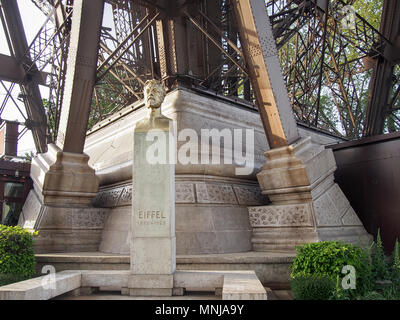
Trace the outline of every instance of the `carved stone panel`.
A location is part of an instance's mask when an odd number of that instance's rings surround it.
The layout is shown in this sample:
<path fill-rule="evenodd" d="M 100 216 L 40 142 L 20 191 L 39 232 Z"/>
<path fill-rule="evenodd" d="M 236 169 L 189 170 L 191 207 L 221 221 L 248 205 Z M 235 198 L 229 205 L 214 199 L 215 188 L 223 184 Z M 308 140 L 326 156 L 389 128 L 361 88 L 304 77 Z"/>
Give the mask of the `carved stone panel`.
<path fill-rule="evenodd" d="M 99 192 L 93 201 L 93 205 L 96 207 L 110 208 L 118 206 L 118 202 L 121 195 L 123 193 L 124 187 L 117 187 L 119 188 L 104 190 Z"/>
<path fill-rule="evenodd" d="M 107 209 L 95 208 L 86 208 L 82 210 L 79 209 L 75 209 L 71 212 L 72 226 L 73 229 L 103 229 L 107 215 L 108 211 Z"/>
<path fill-rule="evenodd" d="M 266 196 L 262 195 L 261 190 L 258 186 L 234 186 L 233 188 L 235 193 L 238 200 L 238 203 L 242 205 L 260 205 L 267 204 L 268 200 Z"/>
<path fill-rule="evenodd" d="M 216 184 L 200 183 L 196 183 L 197 202 L 202 203 L 208 203 L 231 204 L 237 204 L 237 202 L 232 186 L 224 184 Z"/>
<path fill-rule="evenodd" d="M 124 186 L 122 191 L 117 205 L 119 206 L 132 205 L 132 197 L 133 187 L 131 184 Z"/>
<path fill-rule="evenodd" d="M 176 183 L 175 186 L 175 202 L 178 203 L 195 203 L 194 186 L 192 183 Z"/>
<path fill-rule="evenodd" d="M 248 207 L 250 223 L 252 227 L 283 227 L 306 226 L 313 226 L 312 217 L 312 203 L 303 203 L 305 204 L 283 205 L 273 205 L 254 207 Z"/>

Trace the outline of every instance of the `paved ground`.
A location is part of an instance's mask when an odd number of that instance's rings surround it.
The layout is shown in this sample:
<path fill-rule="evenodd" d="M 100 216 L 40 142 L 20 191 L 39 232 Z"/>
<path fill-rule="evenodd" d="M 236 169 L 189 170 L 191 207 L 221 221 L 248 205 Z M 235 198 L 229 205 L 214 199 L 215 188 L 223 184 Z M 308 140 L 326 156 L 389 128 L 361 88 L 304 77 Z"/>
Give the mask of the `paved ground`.
<path fill-rule="evenodd" d="M 95 293 L 91 295 L 79 296 L 68 296 L 64 295 L 56 298 L 53 300 L 221 300 L 220 296 L 211 295 L 208 293 L 191 293 L 184 296 L 162 297 L 139 297 L 123 296 L 116 292 L 102 292 L 98 293 Z M 293 295 L 290 291 L 286 290 L 276 290 L 272 291 L 267 288 L 268 296 L 269 300 L 293 300 Z"/>

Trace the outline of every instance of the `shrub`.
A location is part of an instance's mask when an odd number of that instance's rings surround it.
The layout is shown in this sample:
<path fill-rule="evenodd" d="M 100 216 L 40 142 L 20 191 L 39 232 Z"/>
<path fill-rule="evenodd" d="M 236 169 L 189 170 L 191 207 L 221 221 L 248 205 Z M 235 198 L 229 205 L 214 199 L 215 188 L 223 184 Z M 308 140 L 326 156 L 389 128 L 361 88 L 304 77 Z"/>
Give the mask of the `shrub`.
<path fill-rule="evenodd" d="M 335 281 L 330 278 L 319 276 L 300 276 L 291 280 L 291 290 L 297 300 L 326 300 L 330 299 L 333 295 L 335 291 Z"/>
<path fill-rule="evenodd" d="M 354 293 L 362 294 L 370 289 L 371 275 L 370 265 L 368 256 L 365 251 L 359 247 L 339 241 L 322 241 L 324 242 L 310 243 L 296 248 L 298 253 L 291 266 L 291 278 L 294 279 L 301 277 L 314 276 L 326 277 L 336 282 L 338 278 L 343 278 L 344 276 L 341 272 L 343 267 L 347 265 L 353 265 L 356 271 L 356 290 L 351 290 Z"/>
<path fill-rule="evenodd" d="M 385 297 L 381 294 L 375 291 L 371 291 L 364 294 L 364 295 L 358 298 L 358 300 L 385 300 Z"/>
<path fill-rule="evenodd" d="M 396 285 L 392 285 L 389 287 L 385 288 L 382 290 L 382 294 L 386 300 L 399 300 L 400 298 L 400 292 Z"/>
<path fill-rule="evenodd" d="M 385 260 L 385 256 L 384 252 L 381 238 L 380 233 L 380 229 L 378 229 L 377 239 L 375 243 L 373 245 L 371 255 L 371 260 L 372 274 L 374 279 L 377 280 L 386 279 L 388 276 L 388 270 L 387 265 Z"/>
<path fill-rule="evenodd" d="M 3 278 L 5 277 L 19 279 L 29 278 L 35 274 L 35 265 L 36 263 L 33 248 L 33 234 L 23 228 L 16 226 L 8 226 L 0 225 L 0 274 L 3 274 Z"/>
<path fill-rule="evenodd" d="M 25 280 L 28 278 L 25 276 L 18 275 L 12 274 L 0 274 L 0 286 L 4 286 L 9 284 Z"/>

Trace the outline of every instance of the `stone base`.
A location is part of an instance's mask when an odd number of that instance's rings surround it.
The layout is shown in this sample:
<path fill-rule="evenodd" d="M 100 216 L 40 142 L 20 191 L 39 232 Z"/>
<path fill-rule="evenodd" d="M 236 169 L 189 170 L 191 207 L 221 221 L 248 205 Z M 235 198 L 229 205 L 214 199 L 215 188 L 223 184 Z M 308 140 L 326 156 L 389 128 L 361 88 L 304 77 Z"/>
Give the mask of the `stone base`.
<path fill-rule="evenodd" d="M 64 152 L 54 144 L 48 144 L 48 153 L 40 154 L 33 158 L 31 166 L 31 177 L 34 183 L 34 187 L 42 202 L 47 205 L 60 205 L 60 203 L 71 205 L 80 205 L 85 206 L 89 205 L 96 194 L 98 190 L 99 182 L 94 170 L 88 164 L 89 157 L 85 154 L 81 154 Z"/>
<path fill-rule="evenodd" d="M 162 107 L 162 114 L 175 120 L 177 133 L 187 129 L 195 130 L 201 143 L 201 129 L 229 130 L 233 138 L 234 130 L 243 129 L 243 148 L 233 142 L 232 152 L 245 155 L 245 149 L 254 154 L 254 171 L 239 175 L 235 171 L 243 165 L 234 161 L 229 165 L 223 160 L 226 144 L 221 140 L 220 148 L 221 164 L 201 164 L 201 150 L 197 153 L 198 164 L 190 163 L 186 164 L 176 163 L 175 171 L 176 252 L 180 255 L 237 253 L 251 251 L 252 247 L 251 241 L 252 231 L 249 223 L 247 207 L 269 204 L 268 198 L 262 195 L 256 177 L 265 161 L 263 154 L 269 148 L 259 113 L 251 108 L 245 108 L 239 103 L 223 99 L 210 94 L 196 92 L 186 88 L 179 88 L 168 93 Z M 90 157 L 89 164 L 96 169 L 96 173 L 100 180 L 100 190 L 95 200 L 95 206 L 110 208 L 110 214 L 106 222 L 99 251 L 110 253 L 129 254 L 129 228 L 131 211 L 133 140 L 132 128 L 147 115 L 147 109 L 138 102 L 96 125 L 90 130 L 85 143 L 85 151 Z M 299 131 L 302 136 L 311 136 L 314 140 L 324 144 L 332 144 L 340 140 L 299 125 Z M 254 144 L 247 145 L 247 129 L 254 129 Z M 178 149 L 188 142 L 177 141 Z"/>
<path fill-rule="evenodd" d="M 177 256 L 177 270 L 174 274 L 176 275 L 180 270 L 217 270 L 221 271 L 236 270 L 254 270 L 264 286 L 274 289 L 289 289 L 290 272 L 289 267 L 292 263 L 296 253 L 292 252 L 252 252 L 242 253 L 217 254 Z M 130 274 L 130 259 L 129 255 L 106 254 L 99 252 L 85 252 L 81 253 L 70 253 L 36 254 L 36 275 L 41 275 L 42 268 L 46 265 L 53 265 L 58 272 L 66 270 L 124 270 Z M 105 282 L 98 285 L 103 287 Z M 181 295 L 175 293 L 172 295 Z"/>
<path fill-rule="evenodd" d="M 32 231 L 38 231 L 39 235 L 35 238 L 34 245 L 35 253 L 97 251 L 100 243 L 103 227 L 108 214 L 108 209 L 77 206 L 69 206 L 63 205 L 59 206 L 45 205 L 40 199 L 35 190 L 31 190 L 24 205 L 20 216 L 18 225 Z"/>
<path fill-rule="evenodd" d="M 267 151 L 265 154 L 268 160 L 261 172 L 257 175 L 263 194 L 267 194 L 273 205 L 248 208 L 249 212 L 250 223 L 253 228 L 252 244 L 255 251 L 285 250 L 294 250 L 295 246 L 310 242 L 333 240 L 342 240 L 354 244 L 366 244 L 373 239 L 368 234 L 340 188 L 334 181 L 334 172 L 337 167 L 331 150 L 311 142 L 311 138 L 305 138 L 290 146 Z"/>
<path fill-rule="evenodd" d="M 196 254 L 246 252 L 251 250 L 251 228 L 249 222 L 247 209 L 248 205 L 262 205 L 268 203 L 267 197 L 263 196 L 259 187 L 256 182 L 248 180 L 230 179 L 213 176 L 189 175 L 176 175 L 175 190 L 175 220 L 176 250 L 177 254 Z M 110 208 L 110 213 L 106 221 L 99 250 L 106 253 L 128 254 L 130 250 L 130 232 L 129 227 L 131 214 L 132 190 L 132 184 L 129 180 L 123 184 L 100 189 L 98 194 L 94 201 L 94 206 Z"/>
<path fill-rule="evenodd" d="M 176 242 L 175 237 L 145 237 L 139 238 L 134 236 L 131 245 L 131 271 L 135 274 L 139 274 L 143 277 L 149 274 L 172 274 L 176 268 L 176 262 L 175 258 L 176 254 L 176 248 L 175 250 Z"/>
<path fill-rule="evenodd" d="M 69 271 L 57 272 L 54 276 L 53 288 L 49 289 L 42 285 L 47 282 L 48 275 L 0 287 L 0 300 L 45 300 L 55 298 L 70 292 L 78 295 L 80 287 L 88 292 L 106 287 L 113 287 L 121 290 L 121 294 L 126 295 L 131 294 L 136 296 L 145 297 L 152 296 L 156 297 L 172 295 L 173 290 L 169 288 L 127 288 L 131 275 L 126 271 L 116 271 L 70 270 Z M 267 292 L 258 279 L 254 271 L 178 271 L 173 278 L 173 283 L 168 279 L 168 285 L 172 284 L 177 288 L 191 288 L 200 286 L 203 290 L 201 291 L 213 292 L 217 288 L 222 288 L 222 300 L 267 300 Z"/>

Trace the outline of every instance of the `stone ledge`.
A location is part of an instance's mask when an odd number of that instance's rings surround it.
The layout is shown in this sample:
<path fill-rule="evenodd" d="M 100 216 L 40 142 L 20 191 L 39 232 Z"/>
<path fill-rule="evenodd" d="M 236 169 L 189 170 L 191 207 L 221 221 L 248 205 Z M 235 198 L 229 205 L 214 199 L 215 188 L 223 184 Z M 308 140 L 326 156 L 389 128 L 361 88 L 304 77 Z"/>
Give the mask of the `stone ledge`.
<path fill-rule="evenodd" d="M 129 271 L 121 270 L 81 270 L 82 278 L 82 287 L 98 287 L 96 288 L 104 287 L 112 287 L 120 289 L 127 286 L 128 282 L 130 273 Z"/>
<path fill-rule="evenodd" d="M 249 274 L 251 273 L 246 274 L 240 273 L 242 274 L 228 274 L 224 276 L 224 281 L 222 293 L 222 300 L 267 300 L 267 293 L 265 289 L 255 274 L 255 273 Z"/>
<path fill-rule="evenodd" d="M 52 275 L 47 275 L 23 281 L 0 287 L 0 300 L 47 300 L 81 287 L 81 271 L 62 271 L 54 275 L 54 282 L 52 282 Z M 48 289 L 44 288 L 47 284 Z"/>
<path fill-rule="evenodd" d="M 64 262 L 71 263 L 84 263 L 105 264 L 109 264 L 124 263 L 129 264 L 130 260 L 129 255 L 107 254 L 99 252 L 73 252 L 71 253 L 59 253 L 39 254 L 35 254 L 36 259 L 38 263 L 47 263 L 47 264 Z"/>
<path fill-rule="evenodd" d="M 223 263 L 227 264 L 246 263 L 284 263 L 282 264 L 291 263 L 296 255 L 295 253 L 287 252 L 260 252 L 250 251 L 248 252 L 236 253 L 214 254 L 190 255 L 177 255 L 176 259 L 178 264 L 200 263 L 205 264 Z M 54 263 L 77 263 L 110 264 L 117 264 L 115 263 L 128 264 L 130 263 L 129 255 L 122 255 L 97 252 L 80 252 L 78 253 L 62 253 L 40 254 L 35 255 L 38 263 L 45 263 L 49 264 Z"/>
<path fill-rule="evenodd" d="M 86 270 L 79 271 L 69 270 L 54 274 L 54 283 L 45 280 L 51 279 L 51 275 L 44 276 L 0 287 L 0 300 L 48 300 L 69 292 L 74 292 L 78 289 L 83 288 L 112 288 L 124 291 L 129 283 L 131 275 L 129 271 L 108 271 Z M 212 291 L 216 292 L 222 288 L 222 296 L 223 300 L 267 300 L 267 294 L 265 290 L 254 271 L 178 271 L 167 279 L 161 279 L 164 285 L 172 286 L 168 290 L 172 292 L 172 287 L 189 291 L 191 290 Z M 167 292 L 160 292 L 157 287 L 144 288 L 150 284 L 142 282 L 150 279 L 146 276 L 142 279 L 136 275 L 134 281 L 139 283 L 139 288 L 131 288 L 128 290 L 140 290 L 132 293 L 136 295 L 160 295 L 164 296 Z M 45 285 L 52 286 L 48 290 Z M 163 280 L 168 280 L 165 284 Z"/>

